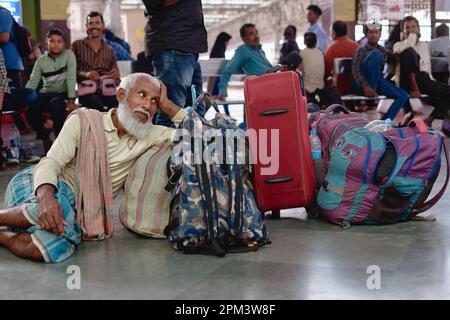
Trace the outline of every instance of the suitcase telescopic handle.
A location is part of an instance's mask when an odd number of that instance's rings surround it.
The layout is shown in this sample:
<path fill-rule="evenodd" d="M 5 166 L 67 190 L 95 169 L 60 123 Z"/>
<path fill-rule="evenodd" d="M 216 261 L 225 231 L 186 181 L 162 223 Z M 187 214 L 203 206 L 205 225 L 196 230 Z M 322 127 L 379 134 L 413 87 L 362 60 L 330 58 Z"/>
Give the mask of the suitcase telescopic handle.
<path fill-rule="evenodd" d="M 285 177 L 282 177 L 270 179 L 266 179 L 265 182 L 270 184 L 274 184 L 288 182 L 293 180 L 293 177 L 289 176 Z"/>
<path fill-rule="evenodd" d="M 261 116 L 270 116 L 282 114 L 288 113 L 290 111 L 287 109 L 273 109 L 269 110 L 261 112 L 260 113 Z"/>

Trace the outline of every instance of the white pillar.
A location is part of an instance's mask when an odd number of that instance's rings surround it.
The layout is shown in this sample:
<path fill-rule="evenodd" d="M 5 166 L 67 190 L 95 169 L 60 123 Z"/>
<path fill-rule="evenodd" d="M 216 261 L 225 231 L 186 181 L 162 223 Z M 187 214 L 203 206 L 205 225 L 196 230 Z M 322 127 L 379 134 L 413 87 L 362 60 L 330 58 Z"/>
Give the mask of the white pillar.
<path fill-rule="evenodd" d="M 123 38 L 123 26 L 121 16 L 121 0 L 105 0 L 104 18 L 106 26 L 118 37 Z"/>

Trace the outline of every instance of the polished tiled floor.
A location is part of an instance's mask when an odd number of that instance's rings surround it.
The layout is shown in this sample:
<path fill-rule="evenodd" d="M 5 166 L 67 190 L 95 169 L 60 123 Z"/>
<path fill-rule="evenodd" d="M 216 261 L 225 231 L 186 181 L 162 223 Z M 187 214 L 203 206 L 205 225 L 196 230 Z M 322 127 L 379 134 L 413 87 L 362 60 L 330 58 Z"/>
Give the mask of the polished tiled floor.
<path fill-rule="evenodd" d="M 302 221 L 294 219 L 267 220 L 272 244 L 255 253 L 243 254 L 230 254 L 223 258 L 208 256 L 189 256 L 173 250 L 165 240 L 146 239 L 128 232 L 118 222 L 114 238 L 98 243 L 83 243 L 71 259 L 61 264 L 49 265 L 21 260 L 0 247 L 0 299 L 30 299 L 34 298 L 67 299 L 126 299 L 130 298 L 145 299 L 395 299 L 450 299 L 450 191 L 447 191 L 443 199 L 426 214 L 437 215 L 437 222 L 411 222 L 386 226 L 355 226 L 346 231 L 323 220 Z M 66 285 L 69 275 L 65 273 L 70 265 L 77 265 L 81 271 L 81 290 L 68 290 Z M 374 265 L 381 269 L 381 289 L 369 290 L 367 286 L 368 277 L 367 268 Z M 0 194 L 4 193 L 7 183 L 17 170 L 12 168 L 0 172 Z M 442 186 L 445 171 L 444 167 L 436 186 Z M 294 215 L 302 209 L 293 209 L 286 213 Z"/>

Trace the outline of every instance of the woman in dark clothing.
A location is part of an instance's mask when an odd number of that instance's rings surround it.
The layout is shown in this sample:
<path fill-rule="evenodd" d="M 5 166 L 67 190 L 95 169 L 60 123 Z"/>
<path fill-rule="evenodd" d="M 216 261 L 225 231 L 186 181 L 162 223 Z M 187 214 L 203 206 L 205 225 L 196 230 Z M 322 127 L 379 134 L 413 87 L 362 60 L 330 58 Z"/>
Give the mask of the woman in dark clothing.
<path fill-rule="evenodd" d="M 232 37 L 229 34 L 225 32 L 221 32 L 217 37 L 210 54 L 210 58 L 225 58 L 225 54 L 226 48 L 229 42 Z"/>
<path fill-rule="evenodd" d="M 393 46 L 396 42 L 400 42 L 401 40 L 401 34 L 400 21 L 398 24 L 394 26 L 389 35 L 388 39 L 387 39 L 385 44 L 385 48 L 392 52 L 393 50 Z"/>
<path fill-rule="evenodd" d="M 229 34 L 225 32 L 221 32 L 217 37 L 214 44 L 210 54 L 210 58 L 225 58 L 225 55 L 226 49 L 231 38 L 233 38 Z M 210 77 L 208 81 L 208 84 L 207 91 L 213 94 L 213 95 L 217 95 L 218 93 L 218 86 L 220 79 L 221 78 L 215 77 Z"/>
<path fill-rule="evenodd" d="M 296 32 L 297 30 L 295 26 L 291 25 L 287 26 L 284 32 L 284 36 L 285 40 L 280 51 L 280 62 L 287 57 L 290 53 L 294 52 L 298 54 L 300 53 L 300 50 L 296 41 Z"/>

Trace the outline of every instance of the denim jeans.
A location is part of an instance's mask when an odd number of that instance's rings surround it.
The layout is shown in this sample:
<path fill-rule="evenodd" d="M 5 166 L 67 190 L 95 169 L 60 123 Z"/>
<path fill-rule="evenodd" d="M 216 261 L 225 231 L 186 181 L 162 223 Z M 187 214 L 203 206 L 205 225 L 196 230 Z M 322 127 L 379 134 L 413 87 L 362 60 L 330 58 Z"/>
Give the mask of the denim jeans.
<path fill-rule="evenodd" d="M 409 98 L 408 93 L 404 90 L 399 88 L 395 85 L 384 78 L 380 70 L 381 65 L 384 63 L 383 54 L 380 50 L 372 50 L 367 56 L 363 63 L 362 69 L 365 78 L 371 87 L 378 93 L 394 100 L 394 102 L 391 106 L 386 114 L 381 119 L 387 119 L 389 118 L 393 120 L 402 107 L 406 104 Z M 363 94 L 363 88 L 360 87 L 353 81 L 354 91 L 359 94 Z"/>
<path fill-rule="evenodd" d="M 46 112 L 50 113 L 53 119 L 54 123 L 54 128 L 55 136 L 57 137 L 62 128 L 66 118 L 66 106 L 67 94 L 63 93 L 39 93 L 37 101 L 32 105 L 32 108 L 35 108 L 42 116 L 42 112 Z M 39 131 L 35 129 L 36 133 Z"/>
<path fill-rule="evenodd" d="M 34 90 L 17 86 L 16 87 L 14 82 L 13 84 L 10 84 L 10 94 L 6 94 L 4 99 L 3 106 L 3 111 L 16 111 L 20 110 L 25 107 L 33 104 L 36 100 L 38 95 Z M 36 119 L 32 109 L 30 107 L 26 113 L 27 120 L 32 127 L 40 121 L 40 119 Z M 17 113 L 12 116 L 16 125 L 20 131 L 25 129 L 25 125 L 20 117 Z"/>
<path fill-rule="evenodd" d="M 193 105 L 192 101 L 191 86 L 195 86 L 195 91 L 197 96 L 201 94 L 203 82 L 200 65 L 198 62 L 198 54 L 181 52 L 170 50 L 153 55 L 152 60 L 156 77 L 160 79 L 167 87 L 167 94 L 169 99 L 178 106 L 182 108 Z M 156 117 L 156 124 L 171 127 L 175 126 L 168 116 L 163 113 L 158 109 Z M 203 117 L 206 109 L 202 103 L 196 111 Z"/>

